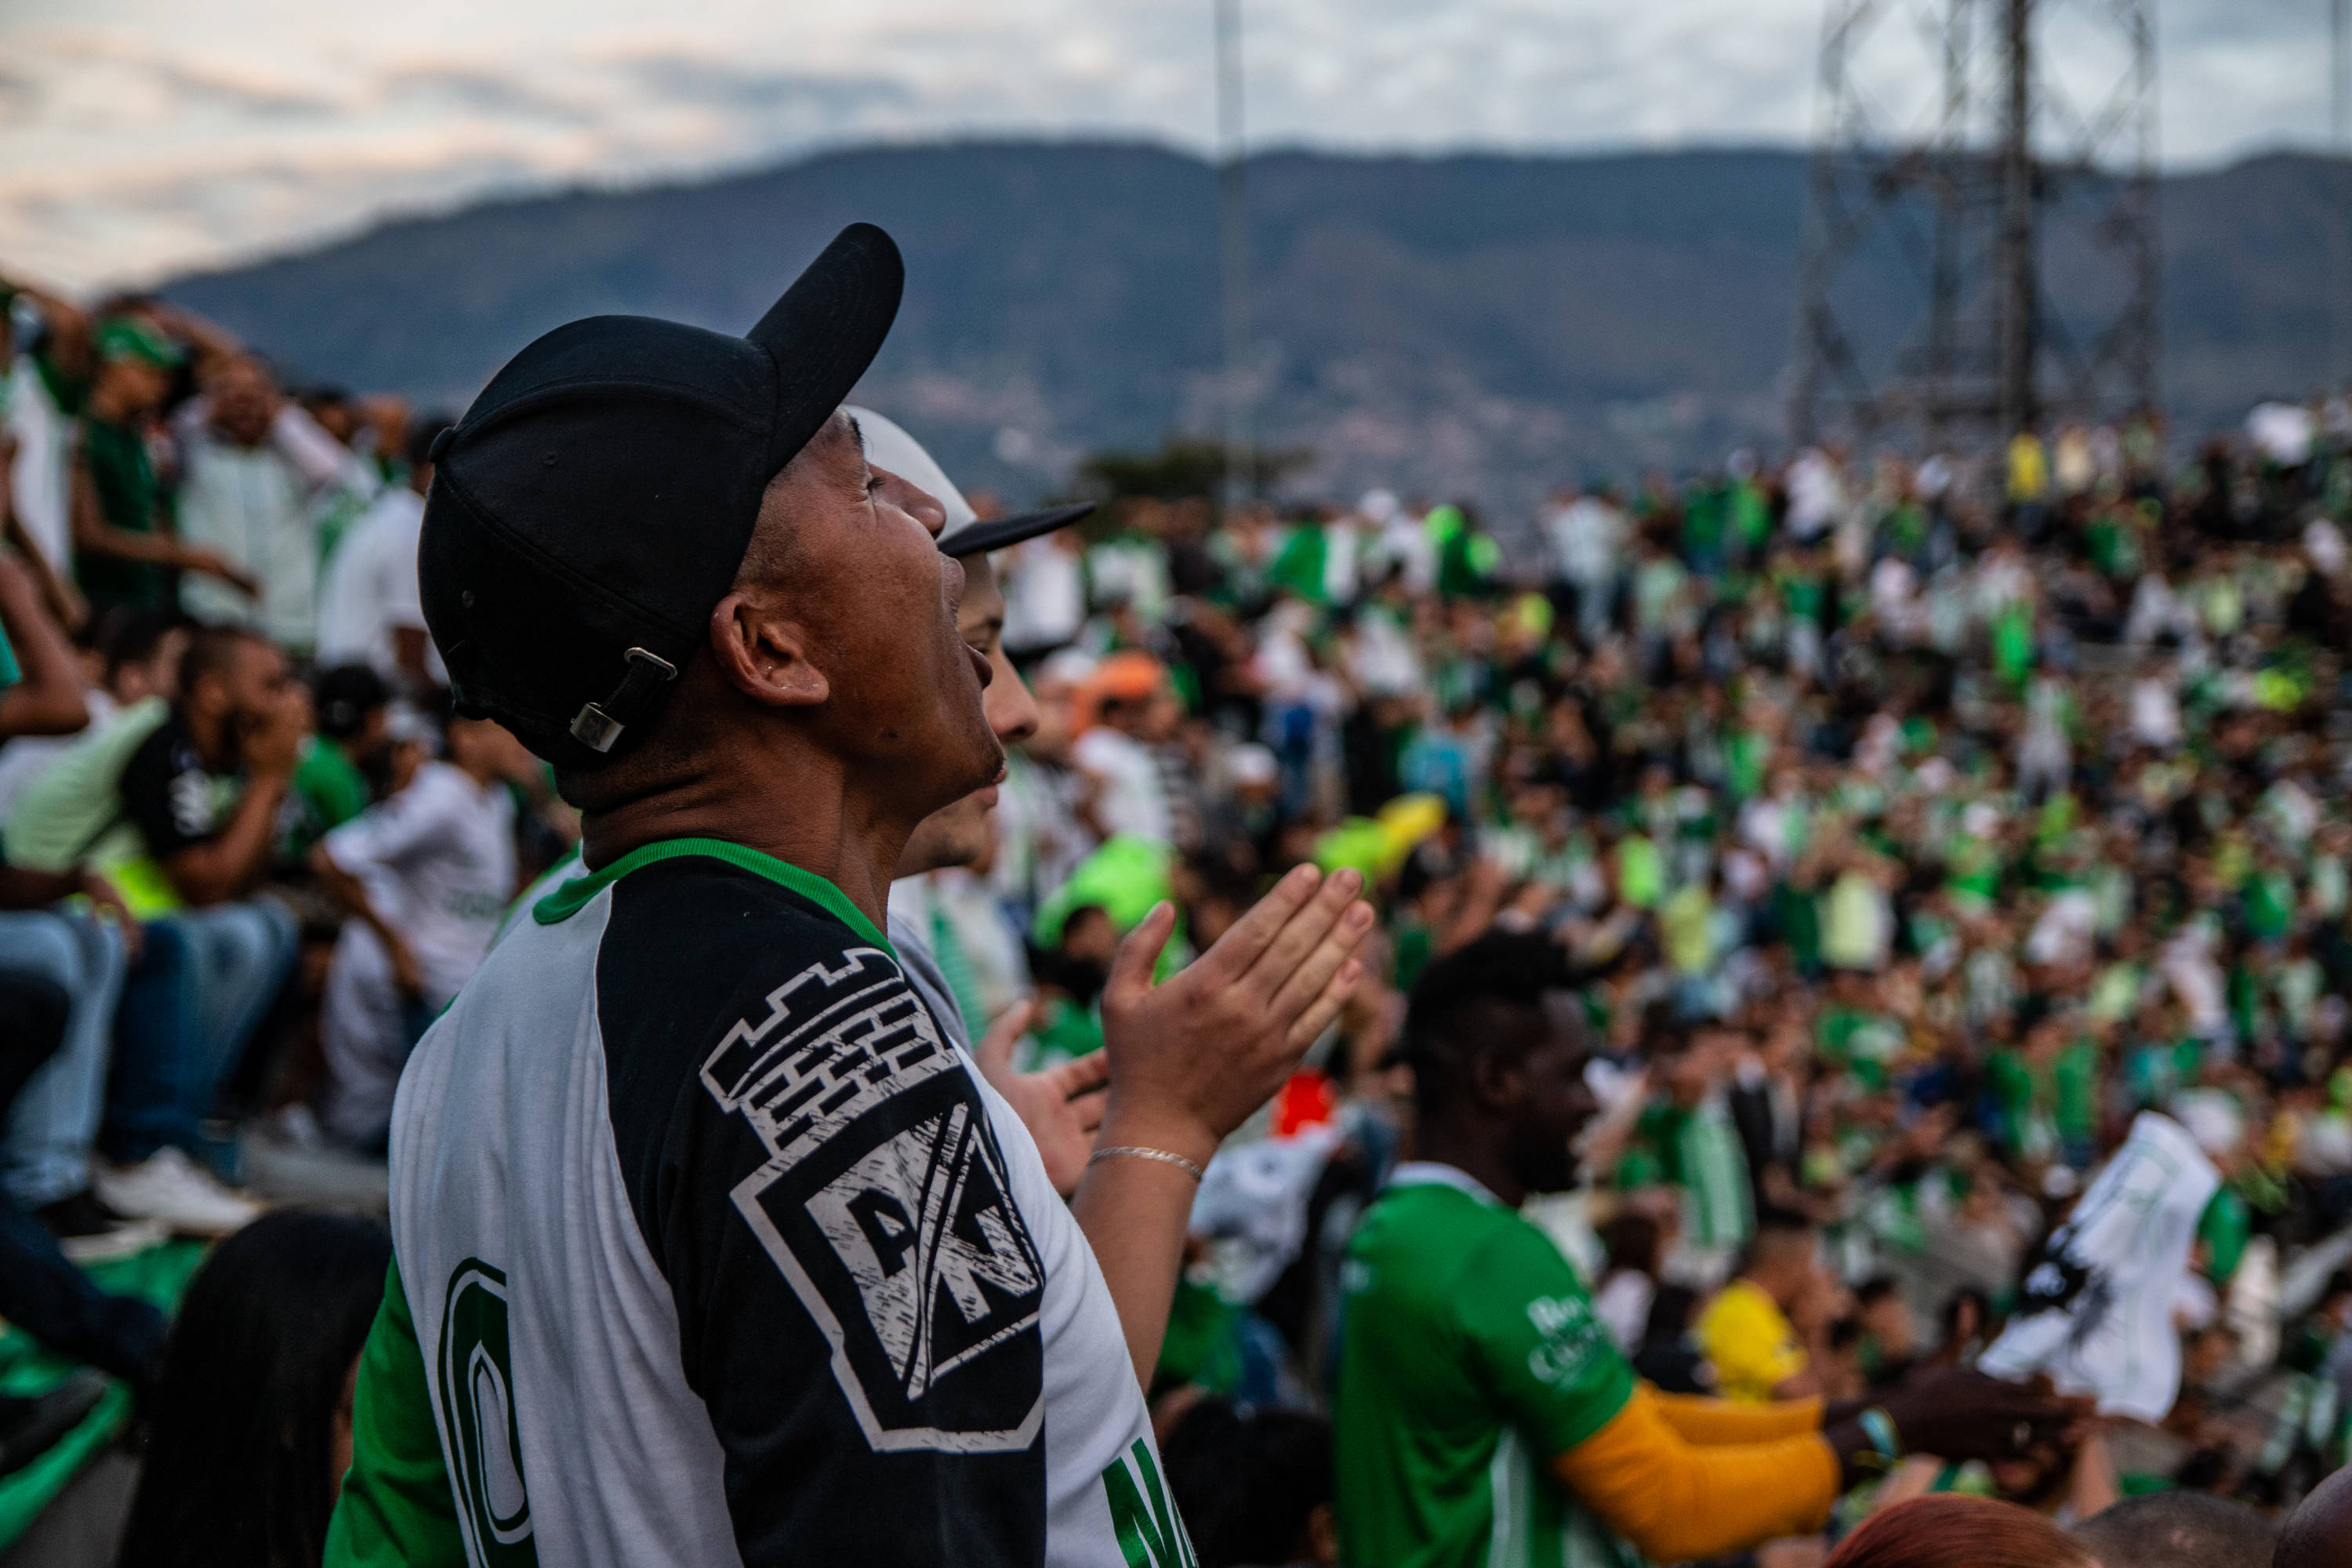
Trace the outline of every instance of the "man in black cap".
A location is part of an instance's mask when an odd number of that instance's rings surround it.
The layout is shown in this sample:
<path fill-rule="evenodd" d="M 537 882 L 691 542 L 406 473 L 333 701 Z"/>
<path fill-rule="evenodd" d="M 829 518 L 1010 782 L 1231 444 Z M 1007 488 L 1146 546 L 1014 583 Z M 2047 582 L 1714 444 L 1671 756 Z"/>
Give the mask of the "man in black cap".
<path fill-rule="evenodd" d="M 887 237 L 859 225 L 837 237 L 745 340 L 632 317 L 576 321 L 530 344 L 497 376 L 440 449 L 420 548 L 423 601 L 461 712 L 499 719 L 545 758 L 584 819 L 586 873 L 536 903 L 423 1041 L 403 1079 L 390 1141 L 395 1264 L 357 1377 L 353 1458 L 325 1556 L 330 1563 L 1180 1563 L 1191 1555 L 1164 1492 L 1135 1371 L 1140 1350 L 1114 1301 L 1165 1311 L 1194 1180 L 1219 1140 L 1278 1084 L 1358 976 L 1349 952 L 1370 927 L 1352 878 L 1297 873 L 1195 965 L 1160 987 L 1148 983 L 1168 913 L 1140 927 L 1106 994 L 1111 1097 L 1079 1208 L 1129 1222 L 1100 1266 L 1015 1118 L 909 991 L 881 928 L 888 877 L 917 823 L 995 777 L 1002 755 L 981 708 L 988 665 L 956 635 L 961 570 L 935 548 L 939 503 L 867 461 L 840 404 L 877 351 L 897 306 L 902 272 Z"/>

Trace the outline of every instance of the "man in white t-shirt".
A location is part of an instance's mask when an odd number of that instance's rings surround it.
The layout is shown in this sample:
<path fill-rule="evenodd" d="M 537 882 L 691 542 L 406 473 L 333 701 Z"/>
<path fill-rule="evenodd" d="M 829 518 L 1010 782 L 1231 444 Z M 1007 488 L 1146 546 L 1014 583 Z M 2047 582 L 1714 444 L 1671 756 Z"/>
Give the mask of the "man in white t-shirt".
<path fill-rule="evenodd" d="M 257 594 L 198 573 L 181 580 L 181 607 L 203 621 L 251 627 L 295 653 L 311 650 L 318 620 L 319 508 L 337 499 L 365 497 L 378 481 L 370 466 L 324 431 L 305 411 L 285 401 L 267 371 L 251 358 L 226 360 L 209 374 L 203 398 L 191 401 L 174 419 L 184 468 L 176 500 L 177 532 L 185 542 L 214 551 L 253 581 Z"/>
<path fill-rule="evenodd" d="M 428 418 L 416 423 L 406 455 L 410 471 L 406 484 L 388 488 L 349 530 L 327 563 L 320 592 L 317 656 L 320 668 L 365 663 L 395 688 L 414 695 L 446 684 L 446 675 L 426 629 L 419 596 L 416 552 L 434 467 L 430 455 L 432 442 L 448 426 L 448 420 Z"/>
<path fill-rule="evenodd" d="M 448 761 L 425 761 L 406 786 L 330 833 L 312 849 L 313 867 L 351 909 L 330 964 L 323 1000 L 322 1041 L 329 1074 L 322 1121 L 333 1135 L 361 1148 L 379 1147 L 388 1129 L 397 1079 L 417 1037 L 480 963 L 517 884 L 513 802 L 506 784 L 529 779 L 536 763 L 517 740 L 492 721 L 457 719 L 448 726 Z"/>

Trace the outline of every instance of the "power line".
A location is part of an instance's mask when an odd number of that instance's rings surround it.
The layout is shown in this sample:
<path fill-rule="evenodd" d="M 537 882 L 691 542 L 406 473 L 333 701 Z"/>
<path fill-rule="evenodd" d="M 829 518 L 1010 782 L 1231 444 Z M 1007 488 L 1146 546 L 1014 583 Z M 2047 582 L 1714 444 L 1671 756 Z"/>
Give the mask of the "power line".
<path fill-rule="evenodd" d="M 2155 405 L 2158 379 L 2155 48 L 2150 0 L 1826 0 L 1800 278 L 1790 427 L 1800 440 L 1910 431 L 1930 447 L 1969 437 L 2001 439 L 2053 413 L 2090 417 Z M 2122 59 L 2120 74 L 2089 102 L 2076 103 L 2065 89 L 2083 63 L 2051 56 L 2046 18 L 2070 7 L 2071 37 L 2105 35 L 2085 58 Z M 2043 284 L 2044 251 L 2062 247 L 2073 299 L 2101 295 L 2116 302 L 2102 314 L 2056 309 Z M 1937 88 L 1904 114 L 1888 84 L 1924 79 Z"/>

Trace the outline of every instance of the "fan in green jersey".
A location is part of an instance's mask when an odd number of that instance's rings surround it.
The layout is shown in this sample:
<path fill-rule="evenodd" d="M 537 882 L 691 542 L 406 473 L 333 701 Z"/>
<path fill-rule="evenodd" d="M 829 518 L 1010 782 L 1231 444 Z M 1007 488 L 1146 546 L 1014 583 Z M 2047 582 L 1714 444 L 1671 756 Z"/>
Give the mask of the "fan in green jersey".
<path fill-rule="evenodd" d="M 1601 1323 L 1573 1268 L 1517 1208 L 1530 1193 L 1565 1189 L 1574 1178 L 1573 1142 L 1598 1105 L 1585 1078 L 1593 1046 L 1560 950 L 1542 936 L 1494 933 L 1435 962 L 1413 988 L 1404 1046 L 1414 1072 L 1419 1158 L 1401 1165 L 1350 1245 L 1336 1418 L 1336 1498 L 1344 1561 L 1404 1568 L 1494 1568 L 1540 1562 L 1601 1568 L 1713 1556 L 1818 1529 L 1843 1487 L 1910 1448 L 1947 1456 L 2000 1453 L 2075 1420 L 2075 1406 L 1964 1371 L 1916 1384 L 1868 1411 L 1826 1408 L 1817 1399 L 1746 1407 L 1666 1394 L 1640 1382 Z"/>

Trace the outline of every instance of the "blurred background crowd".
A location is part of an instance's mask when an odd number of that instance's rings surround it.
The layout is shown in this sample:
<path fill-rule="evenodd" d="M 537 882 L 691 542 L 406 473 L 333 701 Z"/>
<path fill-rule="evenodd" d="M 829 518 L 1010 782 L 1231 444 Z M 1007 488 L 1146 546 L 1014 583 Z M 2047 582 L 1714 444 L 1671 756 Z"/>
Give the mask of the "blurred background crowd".
<path fill-rule="evenodd" d="M 1538 1206 L 1622 1349 L 1661 1387 L 1745 1398 L 1852 1397 L 1994 1342 L 2045 1238 L 2145 1110 L 2179 1121 L 2221 1176 L 2164 1321 L 2182 1369 L 2164 1411 L 2000 1468 L 1914 1464 L 1846 1512 L 1919 1490 L 1970 1490 L 2080 1519 L 2129 1492 L 2182 1488 L 2279 1510 L 2342 1463 L 2352 1418 L 2352 402 L 2260 406 L 2241 431 L 2192 447 L 2149 420 L 2025 433 L 1985 461 L 1820 447 L 1695 474 L 1598 476 L 1523 519 L 1376 491 L 1348 504 L 1216 502 L 1138 469 L 1089 522 L 1003 553 L 1004 643 L 1037 693 L 1039 726 L 1010 756 L 990 856 L 894 888 L 891 912 L 922 931 L 968 1019 L 1039 1003 L 1021 1062 L 1049 1066 L 1100 1045 L 1097 1004 L 1116 940 L 1164 897 L 1197 952 L 1294 863 L 1363 870 L 1382 912 L 1374 975 L 1304 1069 L 1211 1168 L 1157 1388 L 1168 1466 L 1203 1564 L 1335 1560 L 1328 1417 L 1351 1223 L 1412 1144 L 1410 1076 L 1394 1051 L 1407 993 L 1429 962 L 1496 929 L 1549 935 L 1582 976 L 1603 1113 L 1580 1148 L 1582 1184 Z M 7 290 L 5 543 L 0 560 L 0 1541 L 20 1535 L 141 1411 L 148 1461 L 127 1552 L 193 1507 L 251 1508 L 256 1472 L 282 1468 L 273 1515 L 325 1518 L 322 1454 L 383 1276 L 381 1233 L 310 1211 L 381 1207 L 383 1134 L 406 1051 L 473 970 L 521 889 L 576 855 L 577 819 L 503 730 L 453 717 L 417 602 L 415 554 L 439 419 L 392 399 L 280 385 L 267 363 L 204 321 L 152 299 L 74 305 Z M 293 1258 L 344 1291 L 268 1289 Z M 270 1428 L 231 1391 L 308 1404 Z"/>

